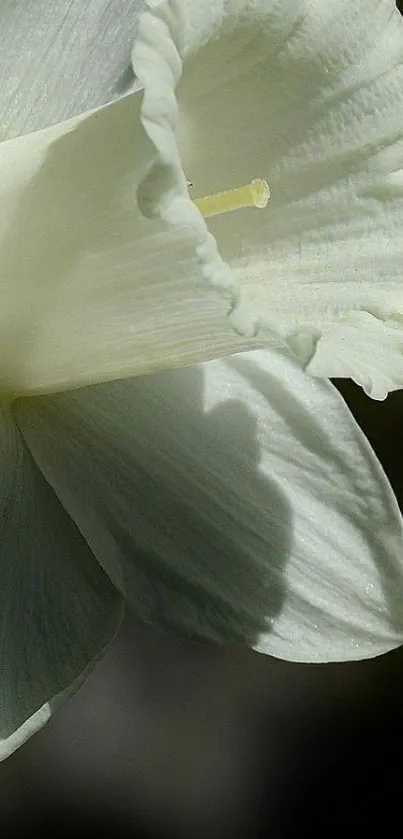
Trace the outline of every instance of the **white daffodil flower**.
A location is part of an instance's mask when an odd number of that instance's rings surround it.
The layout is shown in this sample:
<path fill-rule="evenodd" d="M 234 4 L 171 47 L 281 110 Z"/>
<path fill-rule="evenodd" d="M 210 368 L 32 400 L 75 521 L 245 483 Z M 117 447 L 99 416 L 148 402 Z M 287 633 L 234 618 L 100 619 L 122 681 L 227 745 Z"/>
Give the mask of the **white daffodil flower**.
<path fill-rule="evenodd" d="M 120 627 L 124 603 L 143 621 L 189 638 L 248 644 L 257 650 L 294 661 L 333 661 L 373 657 L 403 643 L 403 522 L 391 487 L 369 444 L 327 376 L 350 376 L 376 399 L 403 386 L 402 282 L 403 138 L 403 24 L 392 0 L 202 0 L 149 0 L 138 20 L 134 0 L 51 0 L 4 0 L 0 9 L 0 63 L 2 67 L 0 176 L 0 436 L 0 757 L 6 757 L 40 727 L 83 680 Z"/>

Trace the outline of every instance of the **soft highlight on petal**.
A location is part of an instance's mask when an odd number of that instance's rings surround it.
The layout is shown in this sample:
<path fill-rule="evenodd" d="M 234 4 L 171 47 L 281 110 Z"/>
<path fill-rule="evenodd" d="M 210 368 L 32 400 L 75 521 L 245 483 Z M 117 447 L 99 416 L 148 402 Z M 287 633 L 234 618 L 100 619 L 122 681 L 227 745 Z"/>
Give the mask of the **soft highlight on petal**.
<path fill-rule="evenodd" d="M 335 388 L 306 375 L 294 358 L 284 353 L 264 351 L 213 361 L 192 369 L 94 387 L 32 400 L 19 400 L 13 405 L 17 421 L 30 452 L 102 565 L 139 619 L 181 636 L 221 642 L 246 643 L 263 652 L 296 661 L 334 661 L 372 657 L 398 646 L 403 642 L 403 603 L 402 520 L 393 492 L 371 448 Z"/>
<path fill-rule="evenodd" d="M 122 617 L 122 601 L 95 560 L 82 536 L 39 471 L 25 447 L 8 408 L 3 407 L 0 413 L 1 460 L 0 507 L 0 760 L 5 758 L 48 721 L 54 710 L 77 689 L 111 641 L 120 625 Z"/>

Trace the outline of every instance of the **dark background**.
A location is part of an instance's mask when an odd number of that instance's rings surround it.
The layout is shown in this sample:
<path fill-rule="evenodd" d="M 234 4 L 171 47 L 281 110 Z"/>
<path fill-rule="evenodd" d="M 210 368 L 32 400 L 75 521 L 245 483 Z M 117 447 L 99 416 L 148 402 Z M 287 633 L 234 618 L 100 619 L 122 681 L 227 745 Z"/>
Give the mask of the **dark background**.
<path fill-rule="evenodd" d="M 403 654 L 402 649 L 372 661 L 339 665 L 293 665 L 239 649 L 219 649 L 162 638 L 128 620 L 118 640 L 81 690 L 38 735 L 0 767 L 0 823 L 5 835 L 16 837 L 35 834 L 52 837 L 64 830 L 80 835 L 95 832 L 99 838 L 114 835 L 122 837 L 252 837 L 263 835 L 278 839 L 289 837 L 344 837 L 401 835 L 402 746 Z M 335 382 L 379 456 L 403 507 L 403 455 L 400 433 L 403 425 L 403 393 L 392 394 L 383 404 L 369 400 L 352 382 Z M 403 0 L 396 5 L 403 11 Z"/>

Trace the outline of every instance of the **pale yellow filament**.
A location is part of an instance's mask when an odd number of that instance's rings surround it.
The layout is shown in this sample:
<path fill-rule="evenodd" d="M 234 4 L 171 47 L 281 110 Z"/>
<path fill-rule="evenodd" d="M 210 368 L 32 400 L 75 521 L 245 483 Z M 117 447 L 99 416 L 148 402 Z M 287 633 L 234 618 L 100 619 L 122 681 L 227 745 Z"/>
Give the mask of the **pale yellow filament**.
<path fill-rule="evenodd" d="M 220 192 L 199 199 L 195 199 L 195 203 L 198 207 L 205 218 L 239 209 L 251 207 L 264 208 L 267 206 L 270 196 L 270 190 L 268 184 L 263 179 L 257 179 L 245 186 Z"/>

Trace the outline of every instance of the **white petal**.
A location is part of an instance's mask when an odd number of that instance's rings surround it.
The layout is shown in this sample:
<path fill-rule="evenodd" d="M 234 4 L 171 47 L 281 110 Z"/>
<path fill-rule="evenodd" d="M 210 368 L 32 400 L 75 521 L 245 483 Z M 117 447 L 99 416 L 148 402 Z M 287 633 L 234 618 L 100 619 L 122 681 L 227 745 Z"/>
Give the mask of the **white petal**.
<path fill-rule="evenodd" d="M 22 0 L 2 0 L 0 7 L 0 75 L 2 82 L 0 93 L 0 140 L 7 139 L 46 127 L 118 98 L 133 87 L 134 80 L 130 62 L 131 48 L 136 29 L 136 18 L 143 5 L 142 0 L 68 0 Z"/>
<path fill-rule="evenodd" d="M 0 760 L 2 761 L 6 759 L 49 722 L 51 718 L 74 694 L 79 689 L 93 669 L 99 659 L 103 657 L 109 645 L 109 642 L 81 673 L 67 688 L 54 695 L 50 701 L 45 703 L 8 736 L 4 739 L 0 739 Z"/>
<path fill-rule="evenodd" d="M 112 639 L 121 622 L 122 612 L 121 599 L 97 564 L 86 543 L 37 468 L 25 447 L 8 409 L 4 408 L 0 412 L 1 460 L 0 506 L 0 675 L 0 759 L 4 759 L 47 721 L 53 712 L 78 687 Z"/>
<path fill-rule="evenodd" d="M 222 262 L 203 222 L 196 211 L 199 240 L 190 223 L 186 226 L 145 218 L 138 208 L 136 191 L 155 152 L 140 123 L 141 94 L 133 94 L 101 110 L 39 132 L 0 144 L 0 390 L 12 394 L 47 392 L 177 366 L 263 344 L 236 336 L 227 318 L 231 293 L 218 294 L 205 280 L 206 265 L 214 264 L 220 276 Z M 196 253 L 200 236 L 208 246 L 205 254 L 199 258 Z"/>
<path fill-rule="evenodd" d="M 18 400 L 14 407 L 20 429 L 35 460 L 103 566 L 141 620 L 190 637 L 246 643 L 267 653 L 298 661 L 328 661 L 372 657 L 403 643 L 403 527 L 396 500 L 374 453 L 335 388 L 306 375 L 295 361 L 280 352 L 255 352 L 205 364 L 190 370 L 134 379 L 36 399 Z"/>

